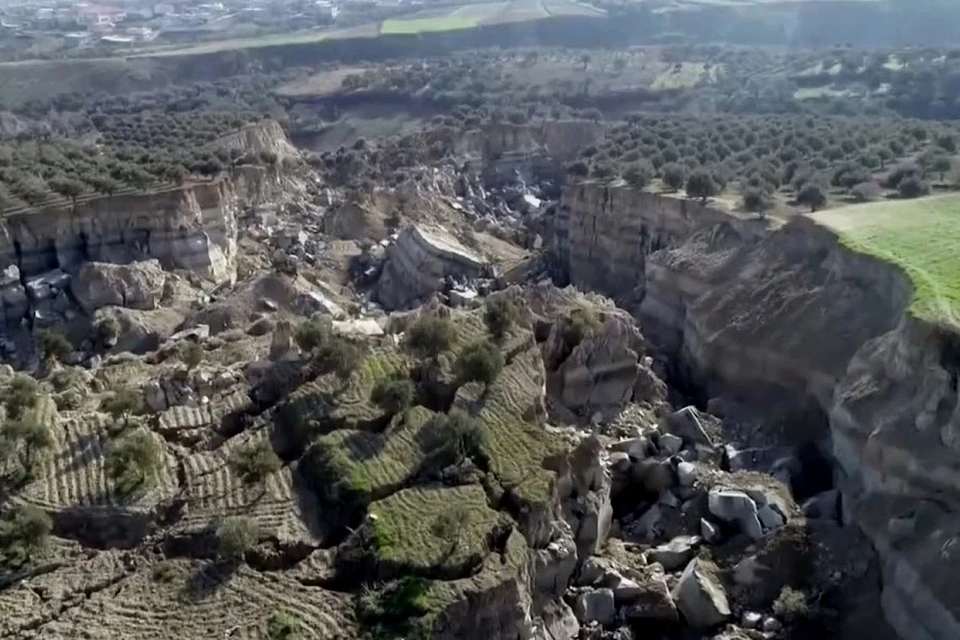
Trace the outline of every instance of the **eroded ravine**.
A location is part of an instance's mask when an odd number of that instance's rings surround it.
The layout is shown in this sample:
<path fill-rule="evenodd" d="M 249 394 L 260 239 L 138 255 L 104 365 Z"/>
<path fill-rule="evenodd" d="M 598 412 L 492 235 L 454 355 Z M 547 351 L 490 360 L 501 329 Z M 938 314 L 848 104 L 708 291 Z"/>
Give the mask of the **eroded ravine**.
<path fill-rule="evenodd" d="M 960 562 L 956 547 L 960 530 L 960 471 L 956 462 L 960 413 L 957 392 L 957 335 L 914 319 L 905 314 L 913 291 L 904 273 L 896 267 L 842 248 L 830 231 L 801 216 L 774 231 L 762 230 L 762 222 L 738 220 L 718 211 L 668 197 L 633 193 L 627 188 L 588 184 L 569 186 L 555 222 L 554 251 L 572 284 L 611 295 L 636 316 L 646 336 L 659 344 L 673 373 L 703 400 L 734 398 L 768 416 L 776 414 L 789 429 L 760 434 L 769 441 L 815 444 L 833 459 L 835 481 L 842 492 L 844 521 L 863 530 L 879 554 L 883 577 L 882 607 L 888 623 L 903 637 L 937 640 L 960 637 L 960 598 L 950 595 L 944 565 Z M 758 446 L 756 442 L 735 442 L 736 447 Z"/>

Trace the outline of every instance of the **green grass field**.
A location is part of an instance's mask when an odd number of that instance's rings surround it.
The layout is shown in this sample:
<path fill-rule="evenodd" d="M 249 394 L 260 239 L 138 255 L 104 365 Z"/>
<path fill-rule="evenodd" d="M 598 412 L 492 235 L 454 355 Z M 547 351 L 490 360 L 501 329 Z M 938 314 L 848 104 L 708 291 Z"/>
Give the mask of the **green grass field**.
<path fill-rule="evenodd" d="M 508 526 L 504 515 L 490 508 L 484 491 L 478 484 L 451 488 L 417 488 L 405 489 L 371 505 L 370 512 L 374 517 L 378 560 L 408 571 L 424 572 L 442 566 L 466 566 L 478 564 L 491 552 L 488 544 L 492 531 Z M 445 513 L 455 513 L 458 518 L 449 540 L 438 537 L 435 525 L 438 518 Z"/>
<path fill-rule="evenodd" d="M 391 35 L 412 34 L 461 30 L 476 27 L 479 21 L 470 17 L 448 16 L 442 17 L 411 19 L 391 19 L 383 22 L 380 32 L 384 35 Z"/>
<path fill-rule="evenodd" d="M 889 201 L 844 207 L 812 214 L 814 219 L 838 232 L 843 243 L 853 249 L 900 265 L 908 274 L 915 288 L 914 298 L 909 312 L 918 318 L 956 327 L 960 326 L 960 194 L 950 194 L 908 201 Z"/>

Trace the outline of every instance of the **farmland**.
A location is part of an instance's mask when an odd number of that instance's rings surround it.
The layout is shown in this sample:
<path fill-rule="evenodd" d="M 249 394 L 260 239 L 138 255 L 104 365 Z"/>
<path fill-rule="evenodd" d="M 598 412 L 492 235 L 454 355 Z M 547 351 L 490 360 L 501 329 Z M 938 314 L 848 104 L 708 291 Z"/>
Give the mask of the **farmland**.
<path fill-rule="evenodd" d="M 838 232 L 843 243 L 854 249 L 897 264 L 906 271 L 915 289 L 913 301 L 910 310 L 913 315 L 922 319 L 955 326 L 960 324 L 960 256 L 957 251 L 960 241 L 960 196 L 950 194 L 905 202 L 896 200 L 846 207 L 814 214 L 813 218 Z"/>
<path fill-rule="evenodd" d="M 448 17 L 408 19 L 393 19 L 385 21 L 381 27 L 381 33 L 385 35 L 414 34 L 432 32 L 453 31 L 472 28 L 477 26 L 477 22 L 471 18 L 450 16 Z"/>

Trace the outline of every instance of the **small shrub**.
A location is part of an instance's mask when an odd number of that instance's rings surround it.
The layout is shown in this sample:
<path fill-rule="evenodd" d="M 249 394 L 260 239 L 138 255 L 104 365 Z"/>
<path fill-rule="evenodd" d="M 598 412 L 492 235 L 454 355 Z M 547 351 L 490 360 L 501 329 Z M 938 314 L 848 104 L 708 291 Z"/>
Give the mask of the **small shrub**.
<path fill-rule="evenodd" d="M 12 510 L 0 523 L 0 567 L 10 570 L 20 569 L 46 547 L 49 535 L 53 528 L 53 524 L 49 516 L 40 508 L 30 505 L 20 505 Z"/>
<path fill-rule="evenodd" d="M 267 626 L 268 638 L 271 640 L 294 640 L 300 636 L 300 623 L 298 619 L 285 612 L 274 612 L 267 621 Z"/>
<path fill-rule="evenodd" d="M 431 534 L 443 542 L 446 547 L 445 553 L 449 556 L 454 554 L 460 543 L 464 530 L 469 527 L 472 516 L 471 512 L 462 505 L 458 505 L 436 516 L 431 526 Z"/>
<path fill-rule="evenodd" d="M 428 596 L 430 583 L 423 578 L 408 576 L 378 589 L 364 589 L 357 599 L 357 618 L 370 638 L 420 638 L 425 636 L 423 619 L 430 611 Z"/>
<path fill-rule="evenodd" d="M 583 308 L 579 308 L 572 311 L 563 321 L 564 340 L 567 345 L 574 347 L 578 345 L 587 337 L 600 327 L 600 320 L 596 313 L 592 310 Z"/>
<path fill-rule="evenodd" d="M 930 190 L 929 186 L 918 176 L 910 176 L 905 178 L 898 184 L 898 191 L 902 198 L 916 198 L 928 194 Z"/>
<path fill-rule="evenodd" d="M 82 391 L 76 388 L 72 388 L 56 394 L 54 394 L 53 399 L 59 411 L 63 411 L 76 410 L 82 407 L 85 397 Z"/>
<path fill-rule="evenodd" d="M 488 341 L 479 341 L 466 346 L 460 354 L 457 363 L 457 370 L 459 378 L 464 382 L 476 381 L 488 385 L 492 384 L 499 375 L 504 365 L 504 357 L 498 348 L 492 343 Z"/>
<path fill-rule="evenodd" d="M 371 392 L 371 401 L 386 413 L 392 415 L 396 415 L 401 413 L 411 406 L 416 394 L 416 390 L 411 380 L 407 378 L 391 378 L 378 382 Z"/>
<path fill-rule="evenodd" d="M 116 345 L 119 335 L 119 326 L 115 318 L 111 316 L 104 316 L 96 322 L 94 329 L 96 341 L 103 346 L 108 348 Z"/>
<path fill-rule="evenodd" d="M 141 401 L 141 396 L 140 392 L 129 387 L 121 387 L 105 398 L 101 400 L 100 405 L 101 410 L 111 415 L 114 419 L 125 423 L 130 416 L 140 409 Z"/>
<path fill-rule="evenodd" d="M 687 196 L 699 199 L 701 202 L 705 202 L 711 197 L 715 196 L 720 190 L 712 175 L 703 170 L 699 170 L 691 174 L 687 180 L 686 185 Z"/>
<path fill-rule="evenodd" d="M 653 166 L 648 161 L 640 160 L 627 165 L 624 169 L 622 175 L 628 184 L 635 189 L 642 189 L 647 186 L 655 174 Z"/>
<path fill-rule="evenodd" d="M 7 418 L 15 420 L 20 419 L 26 410 L 35 406 L 39 397 L 39 387 L 36 381 L 32 378 L 22 374 L 18 374 L 12 379 L 7 388 L 5 395 L 4 403 L 7 411 Z"/>
<path fill-rule="evenodd" d="M 0 428 L 0 446 L 3 456 L 16 456 L 19 467 L 19 480 L 32 480 L 37 473 L 39 464 L 46 453 L 54 444 L 54 440 L 47 426 L 33 420 L 23 419 L 6 421 Z"/>
<path fill-rule="evenodd" d="M 37 346 L 43 360 L 49 362 L 55 361 L 64 362 L 74 351 L 73 346 L 62 333 L 44 329 L 37 332 L 36 337 Z"/>
<path fill-rule="evenodd" d="M 439 470 L 452 465 L 460 465 L 468 458 L 478 457 L 482 454 L 483 438 L 483 427 L 479 420 L 460 410 L 455 410 L 447 414 L 441 414 L 433 417 L 422 429 L 418 438 L 421 451 L 427 461 L 427 468 L 434 470 Z"/>
<path fill-rule="evenodd" d="M 425 358 L 435 358 L 445 351 L 450 349 L 456 336 L 456 332 L 452 322 L 449 318 L 432 315 L 426 315 L 419 318 L 406 332 L 405 341 L 406 347 L 417 356 Z"/>
<path fill-rule="evenodd" d="M 295 336 L 295 340 L 302 351 L 309 352 L 330 342 L 332 327 L 329 319 L 319 316 L 314 316 L 304 321 L 297 329 Z"/>
<path fill-rule="evenodd" d="M 318 349 L 315 353 L 317 361 L 325 372 L 334 372 L 342 380 L 347 380 L 359 367 L 363 360 L 363 353 L 357 344 L 344 340 L 330 341 Z"/>
<path fill-rule="evenodd" d="M 662 180 L 665 186 L 675 191 L 680 189 L 685 183 L 687 179 L 687 173 L 684 167 L 675 163 L 667 163 L 661 168 Z"/>
<path fill-rule="evenodd" d="M 200 344 L 191 340 L 187 340 L 180 348 L 179 355 L 180 360 L 186 365 L 188 371 L 196 368 L 204 359 L 204 350 Z"/>
<path fill-rule="evenodd" d="M 266 439 L 256 443 L 251 443 L 235 448 L 231 453 L 228 459 L 228 463 L 232 469 L 241 479 L 245 484 L 250 485 L 261 483 L 270 475 L 282 469 L 282 462 Z"/>
<path fill-rule="evenodd" d="M 484 321 L 491 335 L 497 340 L 501 340 L 507 335 L 517 319 L 518 311 L 514 301 L 504 297 L 500 297 L 486 301 L 484 312 Z"/>
<path fill-rule="evenodd" d="M 176 566 L 171 562 L 161 562 L 153 567 L 151 571 L 151 578 L 154 582 L 165 583 L 171 583 L 176 579 L 178 574 Z"/>
<path fill-rule="evenodd" d="M 827 197 L 823 188 L 816 183 L 810 182 L 803 186 L 797 194 L 797 202 L 810 207 L 811 212 L 815 211 L 825 205 L 827 201 Z"/>
<path fill-rule="evenodd" d="M 243 560 L 246 553 L 256 545 L 259 539 L 259 529 L 255 521 L 246 517 L 237 516 L 226 518 L 218 528 L 216 534 L 218 545 L 218 555 L 224 561 L 232 563 L 238 563 Z"/>
<path fill-rule="evenodd" d="M 892 189 L 899 189 L 901 182 L 908 178 L 918 178 L 922 177 L 922 171 L 920 167 L 915 164 L 907 162 L 899 165 L 892 169 L 890 173 L 886 176 L 885 187 Z"/>
<path fill-rule="evenodd" d="M 113 481 L 116 491 L 122 496 L 130 496 L 139 490 L 152 487 L 162 467 L 162 456 L 160 447 L 150 432 L 141 428 L 130 432 L 109 444 L 105 454 L 105 466 L 107 474 Z"/>
<path fill-rule="evenodd" d="M 810 618 L 810 608 L 807 597 L 803 592 L 790 586 L 785 586 L 782 590 L 778 597 L 773 604 L 772 609 L 776 616 L 787 622 L 795 622 L 799 620 Z"/>
<path fill-rule="evenodd" d="M 882 196 L 882 191 L 879 185 L 874 182 L 864 182 L 854 186 L 850 193 L 857 202 L 868 202 L 877 200 Z"/>
<path fill-rule="evenodd" d="M 755 188 L 747 189 L 743 194 L 743 208 L 747 211 L 763 215 L 771 208 L 773 203 L 771 195 L 766 190 Z"/>

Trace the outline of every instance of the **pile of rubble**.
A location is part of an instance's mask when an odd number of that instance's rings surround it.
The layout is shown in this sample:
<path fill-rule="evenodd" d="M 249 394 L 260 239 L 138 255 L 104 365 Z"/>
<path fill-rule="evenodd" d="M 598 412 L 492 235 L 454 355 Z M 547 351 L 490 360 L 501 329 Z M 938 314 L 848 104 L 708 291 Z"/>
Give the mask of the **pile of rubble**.
<path fill-rule="evenodd" d="M 636 638 L 637 628 L 650 629 L 653 637 L 672 636 L 682 628 L 699 633 L 693 637 L 769 639 L 777 637 L 784 623 L 773 612 L 773 599 L 795 578 L 788 567 L 772 567 L 771 556 L 803 553 L 797 532 L 803 519 L 787 488 L 766 475 L 724 471 L 718 420 L 690 406 L 663 417 L 658 424 L 635 424 L 632 437 L 586 436 L 570 459 L 583 467 L 571 469 L 574 485 L 564 517 L 575 533 L 579 557 L 555 619 L 541 637 L 553 640 L 564 638 Z M 586 490 L 598 506 L 584 512 Z M 589 544 L 583 545 L 584 517 L 589 521 Z M 579 479 L 593 478 L 587 487 Z"/>

